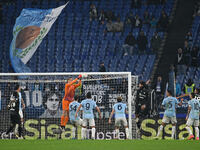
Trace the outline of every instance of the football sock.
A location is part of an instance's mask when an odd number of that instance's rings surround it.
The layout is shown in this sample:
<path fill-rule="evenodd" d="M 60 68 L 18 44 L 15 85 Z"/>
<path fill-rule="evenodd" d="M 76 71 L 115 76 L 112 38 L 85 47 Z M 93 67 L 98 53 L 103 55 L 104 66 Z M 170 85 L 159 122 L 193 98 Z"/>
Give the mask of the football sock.
<path fill-rule="evenodd" d="M 171 138 L 174 139 L 175 131 L 176 130 L 176 126 L 172 126 L 172 133 Z"/>
<path fill-rule="evenodd" d="M 72 138 L 75 138 L 76 134 L 76 127 L 73 127 L 72 130 Z"/>
<path fill-rule="evenodd" d="M 19 137 L 21 137 L 22 133 L 22 127 L 20 125 L 18 129 L 19 131 Z"/>
<path fill-rule="evenodd" d="M 158 131 L 157 137 L 159 137 L 163 129 L 163 125 L 161 125 Z"/>
<path fill-rule="evenodd" d="M 129 129 L 127 128 L 125 128 L 126 135 L 126 139 L 129 139 Z"/>
<path fill-rule="evenodd" d="M 67 115 L 64 119 L 64 125 L 65 127 L 68 122 L 69 118 Z"/>
<path fill-rule="evenodd" d="M 15 135 L 16 134 L 18 133 L 18 129 L 19 125 L 17 123 L 14 130 Z"/>
<path fill-rule="evenodd" d="M 94 128 L 92 128 L 92 139 L 95 139 L 95 135 L 96 129 Z"/>
<path fill-rule="evenodd" d="M 196 127 L 195 128 L 196 137 L 199 137 L 199 129 L 200 128 Z"/>
<path fill-rule="evenodd" d="M 185 127 L 189 133 L 189 135 L 192 135 L 192 131 L 191 131 L 190 127 L 187 126 Z"/>
<path fill-rule="evenodd" d="M 63 114 L 61 117 L 61 126 L 64 126 L 64 118 L 65 118 Z"/>
<path fill-rule="evenodd" d="M 116 131 L 116 138 L 119 139 L 119 129 L 114 130 Z"/>
<path fill-rule="evenodd" d="M 85 139 L 86 133 L 86 128 L 82 128 L 81 132 L 82 138 L 83 139 Z"/>

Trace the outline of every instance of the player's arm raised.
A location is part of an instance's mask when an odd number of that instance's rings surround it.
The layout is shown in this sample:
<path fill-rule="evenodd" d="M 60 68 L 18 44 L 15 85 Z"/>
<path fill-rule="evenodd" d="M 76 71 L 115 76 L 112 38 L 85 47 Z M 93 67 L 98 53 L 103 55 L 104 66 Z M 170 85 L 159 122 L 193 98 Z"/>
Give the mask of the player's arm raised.
<path fill-rule="evenodd" d="M 177 99 L 182 98 L 190 95 L 188 94 L 182 94 L 184 95 L 179 95 L 181 96 L 177 97 Z"/>
<path fill-rule="evenodd" d="M 71 85 L 77 82 L 77 80 L 81 79 L 82 77 L 82 75 L 79 75 L 76 79 L 72 80 L 69 84 L 68 82 L 67 85 Z"/>
<path fill-rule="evenodd" d="M 96 106 L 96 110 L 98 111 L 99 115 L 99 119 L 101 119 L 101 112 L 98 106 Z"/>
<path fill-rule="evenodd" d="M 81 82 L 81 78 L 78 83 L 78 84 L 73 85 L 76 87 L 74 88 L 76 88 L 80 86 L 81 86 L 82 80 Z"/>
<path fill-rule="evenodd" d="M 80 110 L 82 106 L 82 104 L 80 104 L 76 112 L 75 117 L 76 119 L 78 115 L 78 113 Z"/>
<path fill-rule="evenodd" d="M 110 115 L 108 123 L 111 124 L 111 120 L 115 111 L 114 109 L 113 109 Z"/>

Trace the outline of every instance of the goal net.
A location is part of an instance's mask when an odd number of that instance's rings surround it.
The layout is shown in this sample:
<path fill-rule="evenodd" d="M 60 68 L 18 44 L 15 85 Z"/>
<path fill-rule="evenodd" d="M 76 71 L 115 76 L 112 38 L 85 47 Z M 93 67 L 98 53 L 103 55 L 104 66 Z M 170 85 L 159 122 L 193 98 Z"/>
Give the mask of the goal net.
<path fill-rule="evenodd" d="M 132 120 L 134 111 L 132 106 L 133 102 L 133 98 L 132 94 L 131 85 L 136 87 L 135 79 L 133 85 L 131 81 L 133 77 L 131 79 L 131 73 L 127 72 L 105 73 L 101 73 L 96 73 L 21 73 L 18 74 L 14 73 L 6 73 L 0 74 L 0 130 L 1 138 L 3 138 L 3 135 L 10 125 L 10 118 L 9 111 L 5 108 L 9 102 L 11 94 L 14 90 L 15 84 L 20 84 L 22 88 L 22 97 L 24 101 L 26 106 L 23 112 L 24 118 L 24 127 L 23 134 L 26 139 L 70 139 L 72 134 L 72 126 L 69 121 L 66 126 L 65 132 L 59 134 L 53 133 L 54 129 L 58 129 L 60 125 L 60 118 L 62 114 L 62 99 L 64 95 L 64 88 L 68 78 L 77 78 L 79 74 L 83 75 L 82 81 L 82 85 L 76 89 L 76 95 L 79 95 L 81 100 L 84 100 L 86 92 L 91 92 L 93 100 L 96 101 L 97 106 L 100 108 L 102 115 L 102 120 L 99 120 L 97 112 L 95 110 L 96 139 L 113 139 L 115 135 L 114 128 L 114 120 L 112 120 L 112 124 L 108 124 L 108 119 L 112 110 L 113 105 L 116 103 L 116 99 L 119 95 L 123 98 L 123 102 L 127 103 L 128 109 L 127 121 L 129 126 L 130 138 L 134 135 L 135 130 L 132 129 L 133 124 Z M 120 128 L 120 138 L 125 140 L 125 135 L 124 128 Z M 80 126 L 77 130 L 77 135 L 78 139 L 81 139 L 81 130 Z M 9 136 L 9 138 L 15 138 L 15 136 L 12 132 Z M 52 99 L 52 95 L 56 95 L 56 99 Z M 90 130 L 88 128 L 88 133 Z"/>

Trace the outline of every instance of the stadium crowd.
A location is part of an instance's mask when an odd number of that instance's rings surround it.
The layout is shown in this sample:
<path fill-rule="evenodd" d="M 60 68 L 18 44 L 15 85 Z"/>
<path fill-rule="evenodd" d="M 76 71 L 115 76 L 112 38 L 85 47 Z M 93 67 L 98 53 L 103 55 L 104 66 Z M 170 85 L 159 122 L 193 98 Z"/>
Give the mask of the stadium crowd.
<path fill-rule="evenodd" d="M 143 26 L 150 26 L 150 28 L 154 28 L 157 30 L 156 31 L 150 41 L 151 45 L 151 51 L 155 53 L 157 53 L 161 45 L 162 40 L 158 32 L 166 32 L 168 28 L 169 24 L 169 16 L 165 13 L 164 9 L 161 14 L 161 15 L 158 20 L 146 10 L 144 13 L 142 19 L 138 14 L 134 14 L 130 11 L 126 16 L 127 17 L 122 19 L 124 20 L 123 22 L 120 18 L 120 14 L 117 14 L 111 10 L 106 11 L 104 10 L 97 10 L 96 6 L 93 4 L 91 4 L 89 14 L 91 23 L 94 19 L 96 21 L 98 20 L 100 24 L 106 24 L 105 34 L 108 32 L 123 32 L 125 27 L 126 28 L 131 28 L 130 32 L 128 34 L 125 39 L 122 49 L 124 53 L 124 55 L 132 55 L 138 51 L 142 53 L 145 53 L 148 45 L 148 38 L 142 29 Z M 137 1 L 132 1 L 132 8 L 137 8 L 141 7 L 141 2 Z M 134 37 L 133 32 L 133 28 L 137 28 L 141 31 L 137 37 Z M 156 2 L 151 1 L 147 1 L 147 3 L 142 5 L 155 4 Z M 166 2 L 161 0 L 160 3 L 156 3 L 158 4 L 162 4 Z"/>

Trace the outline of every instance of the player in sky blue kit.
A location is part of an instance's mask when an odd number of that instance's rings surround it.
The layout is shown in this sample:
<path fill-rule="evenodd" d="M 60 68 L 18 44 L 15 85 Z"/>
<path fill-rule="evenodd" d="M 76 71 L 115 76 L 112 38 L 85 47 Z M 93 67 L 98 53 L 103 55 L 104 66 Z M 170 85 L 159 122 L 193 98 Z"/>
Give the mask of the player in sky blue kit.
<path fill-rule="evenodd" d="M 88 122 L 89 124 L 89 125 L 92 129 L 92 139 L 95 139 L 95 125 L 94 116 L 93 109 L 96 109 L 98 111 L 99 115 L 99 119 L 101 119 L 101 113 L 99 108 L 96 104 L 96 102 L 92 99 L 91 94 L 89 91 L 86 95 L 86 99 L 82 101 L 76 112 L 75 119 L 78 115 L 78 113 L 82 107 L 83 115 L 82 132 L 82 139 L 85 139 L 86 137 L 86 129 Z"/>
<path fill-rule="evenodd" d="M 162 123 L 158 131 L 158 133 L 156 137 L 157 138 L 159 137 L 161 132 L 162 132 L 163 129 L 166 124 L 171 122 L 172 124 L 172 133 L 171 138 L 174 139 L 174 138 L 176 127 L 177 120 L 176 119 L 176 109 L 177 105 L 181 106 L 182 104 L 182 99 L 180 103 L 178 103 L 178 100 L 174 97 L 172 97 L 172 92 L 168 90 L 167 91 L 167 97 L 163 100 L 162 105 L 163 106 L 165 110 L 164 115 L 162 121 Z"/>
<path fill-rule="evenodd" d="M 126 118 L 126 114 L 128 114 L 127 110 L 125 109 L 127 109 L 127 105 L 123 103 L 122 102 L 122 97 L 118 97 L 117 99 L 117 103 L 113 106 L 113 109 L 109 118 L 109 124 L 111 124 L 111 120 L 113 116 L 114 113 L 115 115 L 115 125 L 116 139 L 119 139 L 119 128 L 121 125 L 122 124 L 125 128 L 126 135 L 126 139 L 130 138 L 129 137 L 129 131 Z"/>
<path fill-rule="evenodd" d="M 190 127 L 194 125 L 196 136 L 196 140 L 199 140 L 199 127 L 198 129 L 199 123 L 199 114 L 200 104 L 199 99 L 198 101 L 195 97 L 195 93 L 191 93 L 190 96 L 191 100 L 188 103 L 188 112 L 186 118 L 187 122 L 186 124 L 186 128 L 189 133 L 189 138 L 188 138 L 189 140 L 194 138 L 194 136 L 190 128 Z"/>
<path fill-rule="evenodd" d="M 76 95 L 74 98 L 74 101 L 70 103 L 69 108 L 69 117 L 70 121 L 73 126 L 72 131 L 72 139 L 75 139 L 76 137 L 76 129 L 77 127 L 82 125 L 82 118 L 81 120 L 79 112 L 77 116 L 75 119 L 75 115 L 77 110 L 80 105 L 79 101 L 78 103 L 79 98 L 80 97 Z"/>

